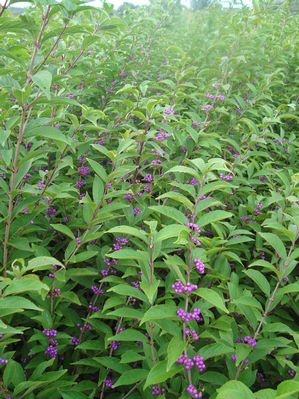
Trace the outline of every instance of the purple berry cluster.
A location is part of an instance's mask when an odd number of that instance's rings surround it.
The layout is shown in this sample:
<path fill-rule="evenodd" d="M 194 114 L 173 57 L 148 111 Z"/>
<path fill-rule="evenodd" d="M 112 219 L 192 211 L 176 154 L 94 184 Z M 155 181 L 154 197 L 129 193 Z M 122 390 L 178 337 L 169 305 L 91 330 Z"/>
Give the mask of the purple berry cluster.
<path fill-rule="evenodd" d="M 213 100 L 218 100 L 223 101 L 225 100 L 225 96 L 220 94 L 216 94 L 214 95 L 210 93 L 208 93 L 207 92 L 206 97 Z"/>
<path fill-rule="evenodd" d="M 255 210 L 254 211 L 256 215 L 258 215 L 262 214 L 261 210 L 263 207 L 264 206 L 260 203 L 257 203 L 255 207 Z"/>
<path fill-rule="evenodd" d="M 189 184 L 194 185 L 198 183 L 198 179 L 197 179 L 194 177 L 190 179 Z"/>
<path fill-rule="evenodd" d="M 46 356 L 52 358 L 56 358 L 58 353 L 57 347 L 59 343 L 58 343 L 57 339 L 52 338 L 57 336 L 57 330 L 55 329 L 51 329 L 45 328 L 43 331 L 43 335 L 48 338 L 48 342 L 49 344 L 47 348 L 44 353 L 45 353 Z"/>
<path fill-rule="evenodd" d="M 58 353 L 58 352 L 55 346 L 51 345 L 49 345 L 45 351 L 46 352 L 44 352 L 47 357 L 52 358 L 56 358 Z"/>
<path fill-rule="evenodd" d="M 175 110 L 171 108 L 168 108 L 166 109 L 162 112 L 166 115 L 171 115 L 175 114 Z"/>
<path fill-rule="evenodd" d="M 214 107 L 214 106 L 210 104 L 206 104 L 202 106 L 201 110 L 207 113 L 215 108 Z"/>
<path fill-rule="evenodd" d="M 115 241 L 112 245 L 113 250 L 116 251 L 123 249 L 123 245 L 124 246 L 128 244 L 128 239 L 127 239 L 123 237 L 117 237 L 116 236 Z"/>
<path fill-rule="evenodd" d="M 198 286 L 189 282 L 185 283 L 187 284 L 185 286 L 180 280 L 172 285 L 172 290 L 173 288 L 176 294 L 189 293 L 197 289 L 198 287 Z"/>
<path fill-rule="evenodd" d="M 43 190 L 46 186 L 45 182 L 41 180 L 42 181 L 39 181 L 37 186 L 39 190 Z"/>
<path fill-rule="evenodd" d="M 151 388 L 152 397 L 153 396 L 159 396 L 165 393 L 165 389 L 163 388 L 159 385 L 153 385 Z"/>
<path fill-rule="evenodd" d="M 104 291 L 102 289 L 95 285 L 92 285 L 91 288 L 91 292 L 92 290 L 93 294 L 98 295 L 103 295 L 104 293 Z"/>
<path fill-rule="evenodd" d="M 225 181 L 232 181 L 233 179 L 233 175 L 225 175 L 221 173 L 220 175 L 220 179 L 224 180 Z"/>
<path fill-rule="evenodd" d="M 296 375 L 296 371 L 293 369 L 288 369 L 288 371 L 287 372 L 290 377 L 294 377 Z"/>
<path fill-rule="evenodd" d="M 242 340 L 241 338 L 241 342 L 245 343 L 253 347 L 256 347 L 257 343 L 255 339 L 253 337 L 249 336 L 245 336 Z"/>
<path fill-rule="evenodd" d="M 70 338 L 70 342 L 71 344 L 76 346 L 80 344 L 80 338 L 73 336 L 75 337 L 72 337 Z"/>
<path fill-rule="evenodd" d="M 195 341 L 196 341 L 200 338 L 196 331 L 192 329 L 186 328 L 184 330 L 184 335 L 188 336 L 190 340 Z"/>
<path fill-rule="evenodd" d="M 194 258 L 193 261 L 195 265 L 195 267 L 199 274 L 204 274 L 205 272 L 205 264 L 201 261 L 202 260 L 198 258 Z"/>
<path fill-rule="evenodd" d="M 55 208 L 51 207 L 49 207 L 47 211 L 47 214 L 50 216 L 55 216 L 57 212 L 57 210 Z"/>
<path fill-rule="evenodd" d="M 57 330 L 53 329 L 49 329 L 45 328 L 43 331 L 43 335 L 47 337 L 56 337 L 57 335 Z"/>
<path fill-rule="evenodd" d="M 110 347 L 112 351 L 116 351 L 120 346 L 120 342 L 118 341 L 111 341 L 110 346 Z"/>
<path fill-rule="evenodd" d="M 113 386 L 113 382 L 111 378 L 109 377 L 107 377 L 104 382 L 104 383 L 106 387 L 111 389 Z"/>
<path fill-rule="evenodd" d="M 91 301 L 88 306 L 88 311 L 91 313 L 97 312 L 101 310 L 98 306 L 94 305 Z"/>
<path fill-rule="evenodd" d="M 135 207 L 134 206 L 133 211 L 134 216 L 138 216 L 139 215 L 141 211 L 139 207 Z"/>
<path fill-rule="evenodd" d="M 61 294 L 61 289 L 57 288 L 54 288 L 50 291 L 49 296 L 52 298 L 59 297 Z"/>
<path fill-rule="evenodd" d="M 144 175 L 143 181 L 148 183 L 152 183 L 154 179 L 153 175 L 149 173 L 147 173 L 146 175 L 145 173 L 145 177 Z"/>
<path fill-rule="evenodd" d="M 185 366 L 185 370 L 190 370 L 194 367 L 196 367 L 200 372 L 204 372 L 206 370 L 206 366 L 204 362 L 204 360 L 202 356 L 193 356 L 193 358 L 187 358 L 189 357 L 185 354 L 182 354 L 177 361 L 177 364 L 183 365 Z"/>
<path fill-rule="evenodd" d="M 90 168 L 86 166 L 81 166 L 79 167 L 78 168 L 78 174 L 83 177 L 85 177 L 89 175 L 90 173 Z"/>
<path fill-rule="evenodd" d="M 192 242 L 197 246 L 201 246 L 201 241 L 196 238 L 197 237 L 191 236 L 190 238 L 191 242 Z"/>
<path fill-rule="evenodd" d="M 165 141 L 169 136 L 169 134 L 164 130 L 162 129 L 161 128 L 155 137 L 156 140 L 159 141 Z"/>
<path fill-rule="evenodd" d="M 203 393 L 197 390 L 195 386 L 193 384 L 189 384 L 189 386 L 187 388 L 187 392 L 191 397 L 195 399 L 199 399 L 203 397 Z"/>
<path fill-rule="evenodd" d="M 190 222 L 186 224 L 189 228 L 193 230 L 197 233 L 200 234 L 201 232 L 201 228 L 200 230 L 199 226 L 195 223 Z"/>
<path fill-rule="evenodd" d="M 183 309 L 178 309 L 177 311 L 177 315 L 181 318 L 184 323 L 187 323 L 191 321 L 191 320 L 202 321 L 202 319 L 200 315 L 201 314 L 201 310 L 198 308 L 193 308 L 195 309 L 191 312 L 190 313 L 186 311 Z"/>

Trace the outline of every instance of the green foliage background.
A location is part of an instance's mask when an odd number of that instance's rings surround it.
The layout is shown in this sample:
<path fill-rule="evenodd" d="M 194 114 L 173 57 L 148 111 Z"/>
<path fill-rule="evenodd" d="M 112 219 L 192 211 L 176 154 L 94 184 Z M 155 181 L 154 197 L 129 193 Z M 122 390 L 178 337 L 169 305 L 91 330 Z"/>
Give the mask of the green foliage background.
<path fill-rule="evenodd" d="M 151 398 L 153 385 L 164 399 L 188 399 L 187 386 L 191 383 L 208 399 L 296 399 L 299 392 L 298 367 L 298 276 L 296 268 L 299 255 L 298 84 L 299 17 L 287 3 L 273 9 L 255 3 L 253 9 L 224 10 L 218 5 L 196 12 L 177 7 L 175 2 L 153 2 L 151 6 L 129 9 L 120 16 L 107 3 L 99 10 L 76 1 L 32 0 L 32 6 L 19 16 L 3 8 L 0 12 L 0 257 L 1 270 L 0 285 L 0 398 L 28 399 Z M 180 308 L 190 311 L 200 307 L 203 321 L 187 323 L 201 337 L 196 342 L 182 333 L 187 326 L 175 313 Z M 187 371 L 175 362 L 182 354 L 204 356 L 206 372 Z M 49 359 L 46 352 L 49 343 L 43 329 L 56 329 L 57 355 Z M 177 295 L 171 286 L 177 282 L 197 284 L 196 290 L 186 295 Z M 200 258 L 205 265 L 205 274 L 199 275 L 194 267 L 193 258 Z M 248 334 L 257 340 L 255 348 L 239 341 Z M 129 241 L 120 249 L 114 245 L 120 237 Z M 189 221 L 198 225 L 202 232 L 196 235 Z M 104 292 L 95 294 L 92 285 Z M 119 342 L 114 350 L 110 342 Z M 81 166 L 87 168 L 82 178 Z"/>

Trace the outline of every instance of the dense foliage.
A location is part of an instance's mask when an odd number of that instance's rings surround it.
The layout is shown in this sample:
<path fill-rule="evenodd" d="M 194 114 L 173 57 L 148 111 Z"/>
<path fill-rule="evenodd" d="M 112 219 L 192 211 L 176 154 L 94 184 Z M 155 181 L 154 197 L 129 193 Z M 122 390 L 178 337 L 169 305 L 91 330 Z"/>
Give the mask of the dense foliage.
<path fill-rule="evenodd" d="M 0 13 L 1 56 L 0 61 L 0 236 L 1 243 L 0 312 L 0 397 L 18 399 L 152 398 L 263 399 L 296 399 L 299 391 L 298 366 L 298 278 L 296 271 L 299 229 L 298 90 L 299 16 L 284 5 L 272 12 L 258 9 L 224 10 L 216 6 L 204 11 L 193 12 L 176 7 L 176 3 L 129 9 L 119 18 L 106 3 L 102 9 L 95 9 L 73 0 L 32 0 L 33 6 L 17 17 L 4 8 Z"/>

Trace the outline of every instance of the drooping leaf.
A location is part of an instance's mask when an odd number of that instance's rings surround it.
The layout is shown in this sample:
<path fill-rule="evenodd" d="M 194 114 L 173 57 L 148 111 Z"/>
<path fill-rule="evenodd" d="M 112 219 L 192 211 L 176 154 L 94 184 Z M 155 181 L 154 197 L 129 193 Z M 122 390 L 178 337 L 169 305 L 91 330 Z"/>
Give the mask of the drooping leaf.
<path fill-rule="evenodd" d="M 200 288 L 193 292 L 195 294 L 201 297 L 206 301 L 210 303 L 214 306 L 218 308 L 220 310 L 226 313 L 228 313 L 228 311 L 226 307 L 223 299 L 218 292 L 217 292 L 212 289 L 204 288 Z"/>

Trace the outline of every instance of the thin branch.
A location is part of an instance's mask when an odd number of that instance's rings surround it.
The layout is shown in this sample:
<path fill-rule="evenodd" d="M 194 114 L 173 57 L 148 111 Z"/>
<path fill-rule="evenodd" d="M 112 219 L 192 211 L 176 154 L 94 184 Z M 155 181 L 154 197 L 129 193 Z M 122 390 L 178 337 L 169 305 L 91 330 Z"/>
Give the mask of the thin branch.
<path fill-rule="evenodd" d="M 13 220 L 14 200 L 15 195 L 15 191 L 17 188 L 16 180 L 17 182 L 18 163 L 20 152 L 21 147 L 23 140 L 25 129 L 31 114 L 33 106 L 33 103 L 29 107 L 23 102 L 22 107 L 21 116 L 19 129 L 17 137 L 17 141 L 15 149 L 15 153 L 13 162 L 8 195 L 8 207 L 3 247 L 3 275 L 6 276 L 7 271 L 8 259 L 9 255 L 8 250 L 10 235 L 11 225 Z M 26 85 L 29 85 L 31 82 L 31 77 L 32 69 L 34 64 L 44 31 L 49 21 L 49 13 L 51 8 L 48 6 L 45 14 L 43 14 L 43 20 L 35 45 L 26 77 Z"/>
<path fill-rule="evenodd" d="M 125 394 L 121 399 L 126 399 L 138 386 L 139 385 L 142 383 L 140 382 L 136 384 L 128 391 L 129 392 Z"/>
<path fill-rule="evenodd" d="M 8 260 L 8 245 L 10 237 L 10 232 L 11 224 L 13 219 L 14 201 L 15 192 L 16 188 L 16 182 L 18 169 L 17 165 L 20 151 L 26 126 L 31 113 L 31 108 L 26 116 L 27 107 L 24 104 L 22 107 L 21 119 L 18 136 L 17 137 L 17 141 L 15 149 L 15 154 L 13 162 L 12 170 L 12 174 L 10 179 L 10 183 L 8 195 L 8 207 L 7 218 L 5 228 L 5 233 L 3 247 L 3 273 L 4 277 L 6 276 Z"/>
<path fill-rule="evenodd" d="M 275 299 L 277 292 L 284 277 L 284 272 L 287 267 L 289 263 L 289 258 L 295 246 L 298 236 L 298 232 L 292 243 L 286 259 L 283 265 L 283 270 L 280 277 L 279 278 L 271 296 L 265 308 L 265 310 L 261 319 L 255 331 L 253 338 L 256 340 L 259 335 L 267 317 L 268 317 L 270 311 L 273 303 Z M 237 380 L 239 377 L 245 363 L 244 360 L 243 360 L 238 367 L 236 372 L 235 379 Z"/>
<path fill-rule="evenodd" d="M 4 4 L 5 5 L 1 6 L 0 14 L 0 18 L 3 14 L 4 12 L 8 7 L 9 5 L 9 0 L 5 0 Z"/>
<path fill-rule="evenodd" d="M 48 59 L 51 55 L 57 46 L 62 37 L 68 26 L 69 22 L 68 22 L 66 23 L 65 23 L 63 28 L 59 35 L 46 55 L 40 64 L 35 71 L 36 72 L 38 72 L 41 68 L 47 61 Z"/>
<path fill-rule="evenodd" d="M 41 41 L 43 36 L 43 34 L 49 21 L 49 15 L 51 8 L 52 7 L 48 6 L 46 12 L 42 17 L 43 21 L 40 31 L 37 37 L 32 55 L 29 68 L 27 73 L 26 84 L 29 84 L 31 80 L 31 77 L 34 65 L 38 51 L 41 45 Z"/>
<path fill-rule="evenodd" d="M 79 54 L 78 55 L 75 59 L 65 71 L 64 74 L 66 74 L 72 69 L 83 54 L 84 53 L 84 49 L 81 49 Z"/>

